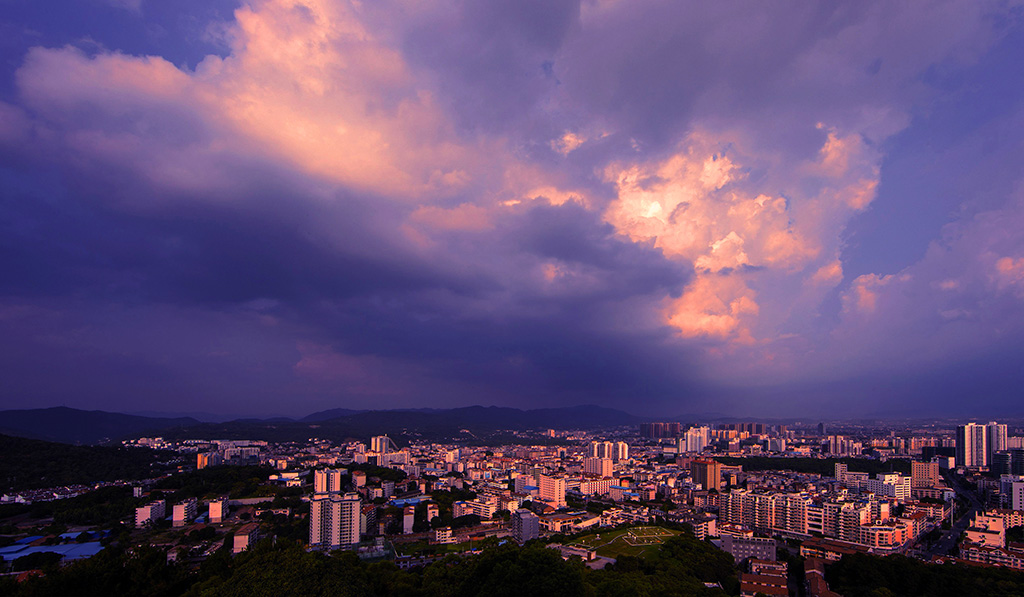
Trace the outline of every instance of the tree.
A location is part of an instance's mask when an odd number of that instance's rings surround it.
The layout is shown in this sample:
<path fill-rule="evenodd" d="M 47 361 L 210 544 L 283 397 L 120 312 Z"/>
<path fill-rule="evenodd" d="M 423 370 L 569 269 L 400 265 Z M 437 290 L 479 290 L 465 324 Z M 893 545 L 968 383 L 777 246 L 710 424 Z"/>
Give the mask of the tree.
<path fill-rule="evenodd" d="M 452 519 L 451 524 L 452 529 L 455 529 L 479 525 L 481 520 L 479 516 L 475 514 L 469 514 Z"/>
<path fill-rule="evenodd" d="M 29 570 L 44 569 L 53 569 L 63 558 L 62 554 L 51 552 L 35 552 L 15 559 L 12 566 L 12 570 L 16 572 Z"/>

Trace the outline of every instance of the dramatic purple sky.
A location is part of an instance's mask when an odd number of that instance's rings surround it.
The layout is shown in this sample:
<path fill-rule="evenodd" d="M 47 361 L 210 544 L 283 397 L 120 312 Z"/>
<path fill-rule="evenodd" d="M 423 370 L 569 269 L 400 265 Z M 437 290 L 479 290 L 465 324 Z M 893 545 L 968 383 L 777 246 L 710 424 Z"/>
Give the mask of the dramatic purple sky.
<path fill-rule="evenodd" d="M 642 0 L 435 2 L 295 0 L 1 0 L 0 16 L 0 408 L 67 406 L 113 410 L 299 415 L 327 408 L 443 407 L 476 404 L 532 407 L 594 403 L 650 415 L 717 412 L 735 416 L 1020 415 L 1024 407 L 1024 10 L 1011 2 L 647 2 Z"/>

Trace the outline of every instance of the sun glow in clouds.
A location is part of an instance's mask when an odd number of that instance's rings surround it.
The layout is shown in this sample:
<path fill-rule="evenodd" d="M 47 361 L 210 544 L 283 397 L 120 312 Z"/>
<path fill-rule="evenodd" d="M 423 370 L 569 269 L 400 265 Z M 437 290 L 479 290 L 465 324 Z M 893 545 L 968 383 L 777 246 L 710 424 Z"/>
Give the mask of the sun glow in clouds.
<path fill-rule="evenodd" d="M 842 263 L 838 260 L 839 236 L 847 220 L 870 203 L 877 181 L 876 155 L 866 149 L 857 135 L 841 136 L 830 130 L 818 156 L 801 163 L 780 166 L 795 172 L 788 180 L 783 174 L 753 183 L 743 161 L 762 162 L 767 156 L 745 155 L 740 140 L 707 132 L 692 134 L 671 157 L 654 163 L 616 164 L 605 170 L 605 178 L 616 185 L 617 197 L 604 213 L 607 221 L 636 242 L 653 242 L 667 257 L 693 262 L 695 277 L 678 300 L 670 301 L 665 314 L 667 322 L 687 337 L 709 336 L 745 344 L 774 337 L 782 321 L 761 321 L 766 311 L 759 302 L 754 280 L 772 276 L 789 291 L 788 301 L 795 301 L 811 293 L 819 298 L 842 280 Z M 767 313 L 769 318 L 785 316 L 784 305 L 776 304 Z M 804 191 L 809 185 L 801 178 L 816 182 L 816 194 Z M 774 186 L 787 192 L 783 195 L 767 192 Z"/>

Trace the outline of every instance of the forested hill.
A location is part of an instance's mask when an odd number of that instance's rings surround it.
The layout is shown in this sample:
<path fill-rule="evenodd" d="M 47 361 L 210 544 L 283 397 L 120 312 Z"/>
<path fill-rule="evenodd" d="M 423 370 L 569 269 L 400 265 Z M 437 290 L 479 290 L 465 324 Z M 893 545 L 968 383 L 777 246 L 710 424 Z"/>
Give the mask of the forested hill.
<path fill-rule="evenodd" d="M 302 421 L 274 420 L 239 420 L 220 423 L 210 423 L 164 431 L 161 435 L 170 439 L 183 439 L 199 437 L 234 439 L 261 439 L 269 441 L 303 441 L 311 437 L 343 441 L 355 438 L 367 441 L 370 436 L 387 434 L 400 443 L 404 434 L 419 439 L 445 441 L 456 438 L 493 438 L 493 434 L 503 431 L 520 431 L 544 429 L 587 429 L 637 424 L 644 420 L 622 411 L 594 406 L 586 406 L 525 410 L 503 407 L 470 406 L 461 408 L 428 410 L 326 411 L 310 415 Z M 336 416 L 338 412 L 349 413 Z"/>
<path fill-rule="evenodd" d="M 200 422 L 190 417 L 168 418 L 147 417 L 100 411 L 89 411 L 63 407 L 54 408 L 0 411 L 0 433 L 29 438 L 78 444 L 94 444 L 109 440 L 115 441 L 132 436 L 137 437 L 142 434 L 155 434 L 171 428 L 195 425 Z"/>
<path fill-rule="evenodd" d="M 286 418 L 262 419 L 241 419 L 217 423 L 203 423 L 190 417 L 168 418 L 146 417 L 100 411 L 87 411 L 61 407 L 42 409 L 0 411 L 0 433 L 29 438 L 78 444 L 94 444 L 147 435 L 158 435 L 169 439 L 210 438 L 237 439 L 260 439 L 270 441 L 303 441 L 312 436 L 341 441 L 359 437 L 365 441 L 372 435 L 388 434 L 396 438 L 404 432 L 422 439 L 476 438 L 502 431 L 597 428 L 636 424 L 644 420 L 625 412 L 591 405 L 570 407 L 523 410 L 513 408 L 475 406 L 447 409 L 357 411 L 344 409 L 334 409 L 311 414 L 300 421 Z"/>
<path fill-rule="evenodd" d="M 161 473 L 163 469 L 156 463 L 171 458 L 173 454 L 142 448 L 91 446 L 79 446 L 0 435 L 0 493 L 77 484 L 89 484 L 101 481 L 148 478 Z"/>

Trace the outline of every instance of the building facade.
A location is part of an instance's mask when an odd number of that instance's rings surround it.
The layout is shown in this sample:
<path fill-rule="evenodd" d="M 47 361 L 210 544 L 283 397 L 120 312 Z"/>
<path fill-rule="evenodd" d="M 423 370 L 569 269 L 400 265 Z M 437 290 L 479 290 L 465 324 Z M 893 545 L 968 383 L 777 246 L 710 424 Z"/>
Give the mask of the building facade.
<path fill-rule="evenodd" d="M 310 504 L 310 546 L 325 549 L 335 549 L 351 546 L 359 542 L 361 503 L 359 495 L 355 493 L 345 494 L 314 494 Z"/>
<path fill-rule="evenodd" d="M 528 509 L 518 509 L 512 516 L 511 523 L 514 540 L 521 545 L 525 542 L 539 537 L 540 520 L 538 516 Z"/>
<path fill-rule="evenodd" d="M 986 426 L 972 423 L 968 423 L 957 427 L 955 443 L 956 466 L 974 467 L 987 466 L 988 442 L 988 432 Z"/>
<path fill-rule="evenodd" d="M 691 463 L 691 475 L 694 482 L 700 484 L 703 489 L 720 491 L 722 487 L 721 474 L 722 466 L 719 462 L 712 460 L 696 460 Z"/>

